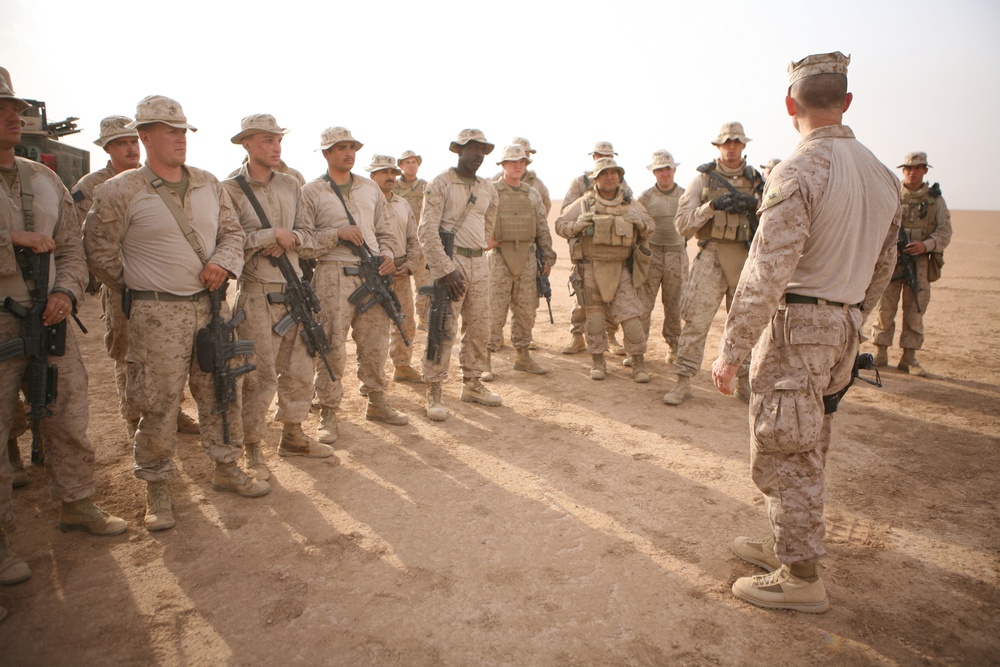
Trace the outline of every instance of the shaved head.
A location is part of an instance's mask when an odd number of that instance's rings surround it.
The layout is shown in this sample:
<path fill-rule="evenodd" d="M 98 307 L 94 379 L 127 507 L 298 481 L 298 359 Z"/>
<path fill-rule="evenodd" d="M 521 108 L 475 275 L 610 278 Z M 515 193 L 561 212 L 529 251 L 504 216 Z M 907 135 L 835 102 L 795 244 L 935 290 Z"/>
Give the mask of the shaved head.
<path fill-rule="evenodd" d="M 801 107 L 808 110 L 842 109 L 847 93 L 847 78 L 845 74 L 828 73 L 804 77 L 790 87 L 789 94 L 796 102 Z"/>

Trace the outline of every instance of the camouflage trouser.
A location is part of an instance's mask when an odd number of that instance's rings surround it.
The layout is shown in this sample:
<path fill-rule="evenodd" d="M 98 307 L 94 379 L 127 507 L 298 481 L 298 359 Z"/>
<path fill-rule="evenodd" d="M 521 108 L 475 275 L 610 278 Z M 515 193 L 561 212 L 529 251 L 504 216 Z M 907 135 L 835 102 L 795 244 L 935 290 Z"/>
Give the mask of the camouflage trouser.
<path fill-rule="evenodd" d="M 48 364 L 58 366 L 58 396 L 56 402 L 48 406 L 53 415 L 41 419 L 40 432 L 45 448 L 45 468 L 49 476 L 51 497 L 56 501 L 69 502 L 88 497 L 94 493 L 94 449 L 86 434 L 89 416 L 87 393 L 88 377 L 82 361 L 70 320 L 67 325 L 65 354 L 60 357 L 48 357 Z M 21 407 L 18 395 L 21 390 L 27 391 L 27 377 L 28 357 L 19 357 L 0 362 L 0 464 L 0 524 L 13 521 L 11 497 L 12 481 L 7 449 L 16 413 Z M 21 336 L 21 322 L 14 317 L 0 312 L 0 340 L 7 340 Z"/>
<path fill-rule="evenodd" d="M 697 254 L 680 299 L 680 315 L 685 322 L 678 341 L 677 358 L 672 369 L 679 375 L 693 377 L 700 371 L 708 334 L 713 320 L 724 297 L 728 311 L 743 267 L 749 251 L 743 243 L 722 243 L 710 242 Z M 745 377 L 748 371 L 748 361 L 738 371 L 738 376 Z"/>
<path fill-rule="evenodd" d="M 242 388 L 242 417 L 245 443 L 258 443 L 265 440 L 268 432 L 267 415 L 276 392 L 278 397 L 278 407 L 275 420 L 282 423 L 299 424 L 307 419 L 313 394 L 313 381 L 316 362 L 308 353 L 300 334 L 300 325 L 294 324 L 281 338 L 270 328 L 287 314 L 285 305 L 268 303 L 265 290 L 274 291 L 275 286 L 266 289 L 262 283 L 240 282 L 234 311 L 244 311 L 247 317 L 238 328 L 239 339 L 255 341 L 255 349 L 250 361 L 256 365 L 256 370 L 244 376 Z"/>
<path fill-rule="evenodd" d="M 623 324 L 623 346 L 628 355 L 645 354 L 646 348 L 646 338 L 639 333 L 638 340 L 630 339 L 626 325 L 635 318 L 641 330 L 640 318 L 643 312 L 643 306 L 633 285 L 631 272 L 623 265 L 618 286 L 611 303 L 603 301 L 593 272 L 588 264 L 584 269 L 584 298 L 588 319 L 598 316 L 603 320 L 605 326 L 586 327 L 584 332 L 589 354 L 604 354 L 608 348 L 608 322 L 615 330 L 618 324 Z"/>
<path fill-rule="evenodd" d="M 128 322 L 122 309 L 120 291 L 114 291 L 102 284 L 100 288 L 100 296 L 106 330 L 104 340 L 108 354 L 114 363 L 114 372 L 119 400 L 119 411 L 122 418 L 127 421 L 137 421 L 139 417 L 138 411 L 129 408 L 126 399 L 126 370 L 125 357 L 128 346 Z"/>
<path fill-rule="evenodd" d="M 637 291 L 644 308 L 644 313 L 641 319 L 647 338 L 650 332 L 651 316 L 655 306 L 657 294 L 659 291 L 663 308 L 664 318 L 662 332 L 664 340 L 672 349 L 676 349 L 681 330 L 680 305 L 681 294 L 686 281 L 688 269 L 688 257 L 685 248 L 669 250 L 664 246 L 651 245 L 652 257 L 647 281 Z"/>
<path fill-rule="evenodd" d="M 177 416 L 186 382 L 198 407 L 201 444 L 208 456 L 216 463 L 232 462 L 241 456 L 243 440 L 240 398 L 228 405 L 229 444 L 223 443 L 222 414 L 213 414 L 216 402 L 213 374 L 200 371 L 194 345 L 197 330 L 207 325 L 211 318 L 209 298 L 205 295 L 196 301 L 168 301 L 134 300 L 128 327 L 129 348 L 126 354 L 127 374 L 126 392 L 130 407 L 139 411 L 140 417 L 134 443 L 134 475 L 144 481 L 166 481 L 176 475 L 173 459 L 176 449 Z M 229 321 L 229 308 L 225 301 L 222 305 L 222 316 Z M 244 362 L 238 358 L 229 362 L 234 366 Z"/>
<path fill-rule="evenodd" d="M 422 256 L 421 256 L 413 270 L 412 279 L 413 286 L 412 293 L 417 294 L 420 287 L 426 286 L 432 284 L 430 273 Z M 417 320 L 426 328 L 426 319 L 428 311 L 428 296 L 417 296 L 415 303 L 415 311 L 417 316 Z"/>
<path fill-rule="evenodd" d="M 577 293 L 574 300 L 570 321 L 571 323 L 570 333 L 573 335 L 584 335 L 587 316 L 585 307 L 583 304 L 584 295 L 581 293 Z M 606 335 L 609 339 L 617 334 L 618 324 L 608 319 L 605 324 L 605 331 Z M 585 270 L 583 266 L 578 266 L 573 268 L 582 274 Z"/>
<path fill-rule="evenodd" d="M 858 308 L 793 304 L 779 309 L 754 348 L 750 376 L 751 389 L 750 416 L 752 478 L 764 496 L 769 519 L 776 542 L 776 552 L 781 563 L 791 563 L 824 556 L 823 540 L 824 536 L 825 462 L 830 443 L 832 415 L 824 414 L 823 396 L 837 392 L 849 383 L 861 335 L 862 313 Z"/>
<path fill-rule="evenodd" d="M 325 368 L 319 365 L 316 377 L 316 389 L 318 402 L 322 407 L 339 408 L 343 398 L 343 387 L 342 382 L 346 365 L 346 341 L 349 332 L 356 344 L 357 366 L 357 376 L 361 382 L 360 393 L 365 396 L 374 391 L 384 392 L 389 384 L 383 368 L 388 355 L 390 320 L 381 305 L 376 304 L 364 313 L 358 312 L 356 307 L 348 301 L 349 296 L 361 285 L 361 278 L 355 275 L 349 276 L 344 274 L 344 267 L 357 265 L 350 262 L 320 261 L 314 276 L 314 288 L 321 301 L 324 328 L 331 343 L 332 349 L 328 358 L 337 378 L 336 382 L 330 380 Z"/>
<path fill-rule="evenodd" d="M 393 323 L 389 321 L 389 356 L 395 366 L 410 366 L 412 359 L 412 344 L 416 331 L 416 324 L 414 318 L 414 294 L 410 275 L 394 280 L 393 288 L 401 305 L 401 311 L 404 315 L 403 330 L 411 345 L 405 345 L 398 329 Z"/>
<path fill-rule="evenodd" d="M 525 348 L 530 344 L 539 300 L 536 281 L 537 273 L 537 261 L 533 252 L 529 252 L 523 269 L 519 277 L 515 277 L 506 263 L 499 248 L 488 253 L 490 280 L 490 331 L 488 349 L 495 353 L 501 347 L 508 310 L 512 312 L 511 341 L 514 349 Z"/>
<path fill-rule="evenodd" d="M 486 357 L 489 334 L 489 270 L 487 257 L 469 258 L 456 253 L 453 260 L 465 282 L 466 291 L 460 299 L 450 303 L 450 312 L 445 321 L 445 336 L 441 348 L 441 361 L 437 363 L 424 358 L 422 372 L 423 382 L 441 382 L 447 378 L 453 346 L 459 329 L 458 319 L 461 315 L 461 345 L 459 359 L 464 378 L 480 378 L 486 365 Z"/>
<path fill-rule="evenodd" d="M 923 317 L 931 298 L 931 285 L 928 279 L 929 254 L 923 254 L 916 257 L 919 306 L 923 312 L 917 312 L 917 302 L 914 298 L 911 288 L 900 280 L 890 281 L 881 297 L 877 307 L 875 320 L 872 327 L 872 335 L 874 344 L 888 347 L 892 345 L 895 329 L 895 318 L 900 298 L 902 294 L 902 329 L 899 341 L 899 347 L 907 349 L 921 349 L 924 339 Z M 902 273 L 897 266 L 894 276 Z"/>

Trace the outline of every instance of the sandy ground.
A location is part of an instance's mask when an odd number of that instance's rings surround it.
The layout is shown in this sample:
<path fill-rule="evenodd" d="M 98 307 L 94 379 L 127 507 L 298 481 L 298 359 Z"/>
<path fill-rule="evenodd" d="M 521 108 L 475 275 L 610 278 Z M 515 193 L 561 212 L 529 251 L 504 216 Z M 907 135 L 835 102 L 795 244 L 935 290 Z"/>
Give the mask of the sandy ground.
<path fill-rule="evenodd" d="M 444 389 L 450 420 L 436 424 L 425 418 L 422 386 L 394 385 L 389 398 L 412 417 L 409 426 L 392 427 L 365 421 L 355 378 L 350 376 L 337 449 L 341 467 L 322 461 L 277 458 L 278 429 L 272 429 L 265 449 L 273 471 L 272 494 L 254 501 L 211 491 L 211 467 L 195 436 L 179 436 L 179 475 L 171 484 L 177 515 L 176 529 L 152 535 L 143 528 L 144 486 L 133 477 L 124 426 L 118 418 L 110 363 L 103 352 L 98 300 L 88 300 L 82 313 L 93 332 L 81 340 L 91 377 L 91 438 L 97 446 L 98 503 L 131 522 L 127 534 L 106 540 L 57 530 L 57 504 L 49 499 L 44 469 L 31 469 L 31 485 L 15 493 L 17 528 L 10 541 L 34 572 L 29 582 L 0 590 L 0 603 L 11 611 L 0 627 L 0 664 L 47 664 L 719 665 L 979 665 L 1000 663 L 1000 515 L 996 493 L 1000 485 L 1000 244 L 1000 213 L 956 213 L 954 239 L 926 321 L 929 334 L 921 359 L 934 378 L 912 378 L 892 368 L 883 373 L 884 389 L 858 385 L 840 406 L 829 463 L 828 556 L 821 570 L 833 607 L 823 616 L 761 610 L 734 599 L 729 589 L 736 578 L 759 572 L 729 553 L 733 536 L 763 534 L 767 526 L 758 494 L 749 478 L 747 406 L 714 391 L 708 373 L 723 320 L 718 316 L 693 399 L 676 409 L 660 402 L 674 380 L 664 363 L 665 345 L 657 336 L 650 343 L 651 384 L 637 385 L 617 362 L 603 383 L 588 379 L 588 355 L 562 356 L 570 308 L 565 257 L 553 271 L 555 326 L 539 313 L 536 358 L 551 371 L 544 377 L 515 372 L 509 346 L 495 360 L 500 409 L 459 402 L 455 378 Z"/>

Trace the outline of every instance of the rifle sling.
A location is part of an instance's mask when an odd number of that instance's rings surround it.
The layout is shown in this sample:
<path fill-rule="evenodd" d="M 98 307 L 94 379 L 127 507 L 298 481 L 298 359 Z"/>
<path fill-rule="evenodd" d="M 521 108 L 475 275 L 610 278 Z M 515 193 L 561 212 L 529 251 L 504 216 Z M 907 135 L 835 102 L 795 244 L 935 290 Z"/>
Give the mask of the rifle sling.
<path fill-rule="evenodd" d="M 260 221 L 263 228 L 268 229 L 272 227 L 262 207 L 247 181 L 242 174 L 238 174 L 234 179 L 241 189 L 254 210 Z"/>
<path fill-rule="evenodd" d="M 345 199 L 339 187 L 333 181 L 328 172 L 322 176 L 329 184 L 343 206 L 347 215 L 349 224 L 353 226 L 358 226 L 346 203 Z M 362 243 L 370 254 L 374 254 L 369 247 L 368 249 L 366 242 L 362 239 Z M 355 250 L 355 254 L 359 254 L 359 250 Z"/>
<path fill-rule="evenodd" d="M 31 174 L 27 166 L 19 160 L 15 159 L 18 175 L 24 230 L 33 233 L 34 227 L 33 192 L 31 184 Z M 27 261 L 16 252 L 15 257 L 20 267 L 22 276 L 29 293 L 35 289 L 36 283 L 34 276 L 29 277 L 30 271 Z"/>
<path fill-rule="evenodd" d="M 138 171 L 159 196 L 171 213 L 189 244 L 203 264 L 207 264 L 208 258 L 203 246 L 195 231 L 191 226 L 186 215 L 177 204 L 175 200 L 163 189 L 164 181 L 151 170 L 148 165 L 144 165 Z"/>

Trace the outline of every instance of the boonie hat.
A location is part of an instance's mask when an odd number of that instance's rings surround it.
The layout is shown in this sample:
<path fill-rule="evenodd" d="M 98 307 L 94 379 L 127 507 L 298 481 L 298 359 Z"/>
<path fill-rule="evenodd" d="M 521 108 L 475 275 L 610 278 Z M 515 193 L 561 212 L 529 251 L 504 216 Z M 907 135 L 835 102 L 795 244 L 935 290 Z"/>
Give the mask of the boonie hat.
<path fill-rule="evenodd" d="M 717 136 L 716 140 L 711 142 L 714 145 L 719 146 L 730 140 L 737 140 L 744 144 L 748 143 L 753 140 L 745 136 L 744 130 L 742 124 L 738 122 L 727 122 L 722 125 Z"/>
<path fill-rule="evenodd" d="M 598 141 L 595 145 L 593 151 L 589 154 L 593 156 L 595 154 L 605 156 L 619 155 L 614 150 L 611 142 L 603 141 Z"/>
<path fill-rule="evenodd" d="M 138 137 L 138 132 L 128 127 L 132 122 L 131 118 L 124 116 L 110 116 L 101 120 L 100 125 L 100 137 L 92 143 L 103 148 L 108 143 L 113 140 L 124 137 Z"/>
<path fill-rule="evenodd" d="M 666 150 L 657 150 L 652 155 L 651 165 L 647 165 L 647 169 L 651 171 L 662 168 L 669 167 L 676 168 L 680 163 L 675 162 L 671 153 Z"/>
<path fill-rule="evenodd" d="M 405 150 L 398 159 L 399 164 L 404 160 L 411 158 L 416 158 L 418 166 L 422 164 L 422 157 L 411 150 Z"/>
<path fill-rule="evenodd" d="M 487 155 L 491 153 L 495 146 L 491 143 L 487 141 L 483 132 L 477 129 L 465 129 L 460 132 L 456 141 L 450 142 L 449 150 L 455 153 L 459 153 L 461 148 L 471 141 L 475 141 L 479 143 L 483 144 L 487 147 L 485 152 Z"/>
<path fill-rule="evenodd" d="M 772 158 L 764 164 L 759 166 L 762 169 L 772 169 L 780 164 L 781 160 L 777 158 Z"/>
<path fill-rule="evenodd" d="M 384 170 L 392 170 L 396 175 L 400 175 L 402 172 L 398 169 L 396 160 L 393 156 L 379 155 L 373 155 L 370 165 L 364 169 L 368 172 L 371 173 Z"/>
<path fill-rule="evenodd" d="M 197 128 L 188 124 L 180 103 L 170 98 L 159 95 L 151 95 L 138 102 L 135 120 L 127 125 L 127 129 L 136 129 L 144 125 L 160 122 L 179 129 L 188 129 L 196 133 Z"/>
<path fill-rule="evenodd" d="M 356 150 L 360 150 L 364 144 L 354 138 L 350 131 L 347 128 L 336 126 L 327 128 L 321 133 L 319 150 L 326 150 L 338 143 L 345 142 L 351 142 L 356 144 Z"/>
<path fill-rule="evenodd" d="M 529 165 L 532 161 L 528 156 L 523 146 L 517 144 L 507 145 L 504 149 L 501 160 L 496 163 L 497 165 L 501 165 L 505 162 L 513 161 L 526 160 Z"/>
<path fill-rule="evenodd" d="M 231 138 L 231 143 L 239 145 L 246 138 L 255 134 L 262 133 L 281 135 L 288 133 L 289 129 L 279 127 L 274 117 L 269 114 L 253 114 L 243 118 L 241 122 L 241 131 Z"/>
<path fill-rule="evenodd" d="M 788 64 L 789 86 L 804 78 L 815 75 L 833 73 L 846 75 L 851 58 L 848 54 L 847 56 L 838 51 L 829 53 L 810 55 L 796 62 L 792 62 Z"/>
<path fill-rule="evenodd" d="M 608 169 L 614 169 L 618 171 L 621 178 L 624 179 L 625 172 L 624 168 L 618 166 L 613 158 L 600 158 L 595 161 L 594 168 L 591 174 L 591 179 L 595 179 L 604 171 Z"/>
<path fill-rule="evenodd" d="M 13 90 L 12 84 L 9 72 L 4 68 L 0 66 L 0 99 L 9 99 L 15 102 L 19 107 L 17 111 L 19 113 L 32 106 L 23 99 L 16 96 Z"/>
<path fill-rule="evenodd" d="M 910 166 L 918 166 L 922 165 L 931 168 L 931 166 L 927 162 L 927 156 L 926 152 L 919 151 L 907 153 L 902 164 L 898 165 L 898 168 Z"/>
<path fill-rule="evenodd" d="M 522 147 L 526 153 L 531 154 L 537 153 L 537 151 L 531 148 L 530 142 L 527 138 L 521 137 L 514 137 L 511 141 L 512 144 L 518 145 Z"/>

